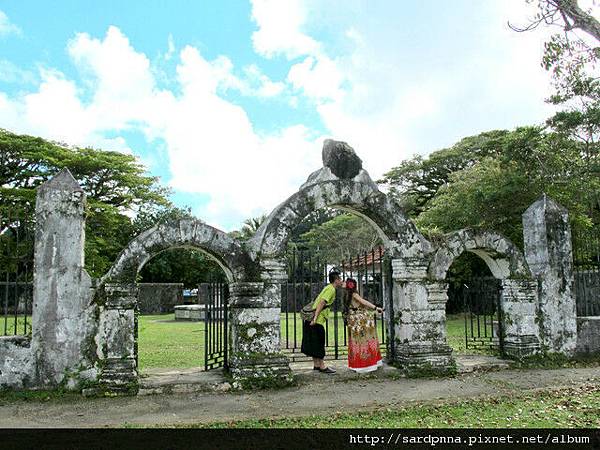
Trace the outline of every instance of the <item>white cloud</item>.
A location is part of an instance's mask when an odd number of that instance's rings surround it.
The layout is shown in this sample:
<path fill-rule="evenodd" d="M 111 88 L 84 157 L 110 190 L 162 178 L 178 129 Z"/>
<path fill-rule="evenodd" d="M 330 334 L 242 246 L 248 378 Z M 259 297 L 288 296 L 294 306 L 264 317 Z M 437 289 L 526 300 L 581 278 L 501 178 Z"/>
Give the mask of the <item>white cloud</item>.
<path fill-rule="evenodd" d="M 284 93 L 286 87 L 284 82 L 274 82 L 261 72 L 257 65 L 250 65 L 244 68 L 244 73 L 248 81 L 245 86 L 241 91 L 242 94 L 247 95 L 266 98 L 274 97 Z"/>
<path fill-rule="evenodd" d="M 5 13 L 0 9 L 0 36 L 4 36 L 12 34 L 17 35 L 21 35 L 22 33 L 21 29 L 17 25 L 13 24 Z"/>
<path fill-rule="evenodd" d="M 150 142 L 164 142 L 169 161 L 157 161 L 154 154 L 148 160 L 152 165 L 161 164 L 170 166 L 170 185 L 181 192 L 210 194 L 209 204 L 194 210 L 206 221 L 217 226 L 227 223 L 240 223 L 249 216 L 268 211 L 293 192 L 309 173 L 319 166 L 320 145 L 313 133 L 304 126 L 294 125 L 261 136 L 256 132 L 244 109 L 224 99 L 220 94 L 230 88 L 249 95 L 270 96 L 283 92 L 283 84 L 273 82 L 254 65 L 243 68 L 244 78 L 235 77 L 233 63 L 223 55 L 209 62 L 195 47 L 187 46 L 180 51 L 176 72 L 176 90 L 158 88 L 152 72 L 152 65 L 146 55 L 135 50 L 125 35 L 117 27 L 110 27 L 102 40 L 83 33 L 77 35 L 68 45 L 69 54 L 82 74 L 83 82 L 77 83 L 55 70 L 42 70 L 42 81 L 36 91 L 14 99 L 0 92 L 0 121 L 12 130 L 41 136 L 73 145 L 92 145 L 100 148 L 130 152 L 127 142 L 117 134 L 119 130 L 143 131 Z"/>
<path fill-rule="evenodd" d="M 357 2 L 345 3 L 343 14 L 336 12 L 337 6 L 318 2 L 278 2 L 278 7 L 254 0 L 252 13 L 258 29 L 253 38 L 255 50 L 265 57 L 280 55 L 304 58 L 290 66 L 287 79 L 296 97 L 290 99 L 292 107 L 303 97 L 314 103 L 322 121 L 332 137 L 346 141 L 355 148 L 374 178 L 416 152 L 430 151 L 455 142 L 462 137 L 494 128 L 506 128 L 538 122 L 549 115 L 551 110 L 543 101 L 549 94 L 549 80 L 539 64 L 546 34 L 529 35 L 516 33 L 507 27 L 506 20 L 531 16 L 531 7 L 518 0 L 478 5 L 478 19 L 458 33 L 448 26 L 454 19 L 457 27 L 463 17 L 452 18 L 445 14 L 428 14 L 428 27 L 447 27 L 451 35 L 441 35 L 437 29 L 438 39 L 432 39 L 421 25 L 400 26 L 408 9 L 397 5 L 382 10 Z M 310 24 L 338 35 L 344 44 L 334 57 L 327 52 L 324 43 L 315 39 L 309 28 Z M 412 5 L 409 9 L 419 10 L 420 6 Z M 359 20 L 367 14 L 371 20 Z M 448 14 L 458 14 L 449 7 Z"/>
<path fill-rule="evenodd" d="M 259 29 L 252 36 L 252 41 L 255 49 L 260 55 L 270 58 L 282 54 L 291 59 L 302 55 L 318 53 L 320 45 L 317 41 L 302 32 L 308 14 L 305 4 L 300 0 L 251 0 L 252 6 L 252 17 Z"/>
<path fill-rule="evenodd" d="M 506 20 L 523 13 L 511 2 L 481 3 L 480 22 L 472 23 L 458 50 L 441 41 L 425 45 L 396 25 L 401 6 L 387 8 L 383 15 L 364 22 L 353 19 L 352 1 L 341 19 L 331 12 L 336 9 L 324 3 L 311 3 L 310 9 L 300 0 L 288 1 L 253 0 L 252 15 L 258 30 L 251 36 L 256 52 L 264 57 L 288 57 L 286 82 L 271 80 L 255 63 L 238 69 L 224 54 L 209 61 L 197 48 L 189 45 L 178 50 L 169 36 L 167 53 L 154 61 L 135 49 L 119 29 L 111 26 L 101 40 L 82 32 L 68 44 L 69 53 L 83 76 L 78 83 L 53 70 L 42 71 L 39 89 L 19 98 L 0 93 L 0 122 L 8 128 L 67 142 L 130 151 L 118 131 L 142 131 L 152 145 L 164 146 L 168 160 L 160 161 L 159 151 L 146 158 L 154 165 L 168 165 L 171 174 L 170 185 L 182 192 L 210 194 L 208 206 L 193 208 L 204 219 L 217 226 L 271 210 L 302 183 L 308 174 L 320 166 L 321 143 L 324 136 L 346 141 L 355 148 L 374 179 L 415 152 L 430 151 L 452 143 L 465 136 L 494 128 L 510 127 L 546 118 L 543 101 L 548 91 L 548 79 L 538 65 L 543 37 L 518 34 L 506 29 Z M 292 123 L 266 134 L 257 133 L 245 109 L 227 99 L 233 94 L 286 100 L 293 109 L 312 105 L 327 131 L 323 137 L 306 125 Z M 329 31 L 343 37 L 342 51 L 334 52 L 313 36 L 309 26 L 326 19 Z M 156 66 L 170 60 L 176 63 L 176 78 L 163 83 L 163 68 L 157 71 Z"/>
<path fill-rule="evenodd" d="M 322 101 L 339 99 L 341 95 L 341 88 L 344 78 L 339 69 L 335 61 L 325 56 L 320 56 L 316 57 L 310 56 L 305 58 L 302 62 L 294 65 L 290 68 L 287 79 L 295 89 L 302 91 L 303 94 L 310 98 L 318 101 Z"/>

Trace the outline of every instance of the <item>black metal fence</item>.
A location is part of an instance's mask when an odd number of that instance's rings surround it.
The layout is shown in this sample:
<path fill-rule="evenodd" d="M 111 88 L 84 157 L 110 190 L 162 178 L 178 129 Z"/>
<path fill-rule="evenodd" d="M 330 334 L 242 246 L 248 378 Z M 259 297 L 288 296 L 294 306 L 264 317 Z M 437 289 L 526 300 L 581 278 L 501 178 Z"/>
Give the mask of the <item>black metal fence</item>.
<path fill-rule="evenodd" d="M 594 229 L 589 230 L 574 230 L 573 237 L 574 287 L 576 301 L 577 315 L 581 317 L 586 316 L 600 316 L 600 230 Z"/>
<path fill-rule="evenodd" d="M 227 367 L 228 361 L 228 311 L 229 287 L 227 283 L 207 283 L 207 294 L 205 298 L 204 308 L 205 328 L 204 342 L 205 360 L 205 371 L 219 367 Z"/>
<path fill-rule="evenodd" d="M 281 348 L 294 361 L 310 359 L 300 353 L 302 338 L 302 320 L 299 312 L 303 306 L 315 300 L 318 295 L 328 282 L 328 273 L 333 269 L 339 271 L 344 279 L 349 277 L 357 280 L 359 295 L 377 305 L 387 309 L 382 316 L 375 318 L 381 347 L 385 349 L 388 342 L 384 315 L 389 313 L 390 302 L 385 301 L 385 297 L 391 291 L 383 284 L 390 279 L 389 272 L 390 261 L 385 257 L 382 249 L 375 249 L 346 261 L 334 263 L 326 261 L 317 253 L 306 250 L 292 249 L 288 255 L 288 282 L 282 285 L 281 328 Z M 327 357 L 338 359 L 347 356 L 347 331 L 343 317 L 343 292 L 339 288 L 325 327 Z"/>
<path fill-rule="evenodd" d="M 34 240 L 34 224 L 32 216 L 23 211 L 15 210 L 0 210 L 0 336 L 15 335 L 27 335 L 31 333 L 31 314 L 33 299 L 33 262 Z"/>
<path fill-rule="evenodd" d="M 503 353 L 502 328 L 502 317 L 500 304 L 502 288 L 500 280 L 493 277 L 473 278 L 463 286 L 461 294 L 464 302 L 464 325 L 465 345 L 466 349 L 488 349 Z"/>

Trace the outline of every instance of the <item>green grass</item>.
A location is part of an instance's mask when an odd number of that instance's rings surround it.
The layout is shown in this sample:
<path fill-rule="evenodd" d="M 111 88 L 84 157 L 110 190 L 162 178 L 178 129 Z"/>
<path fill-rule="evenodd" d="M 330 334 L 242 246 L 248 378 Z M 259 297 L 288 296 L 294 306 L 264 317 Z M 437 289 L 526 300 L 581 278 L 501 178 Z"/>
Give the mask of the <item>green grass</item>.
<path fill-rule="evenodd" d="M 247 420 L 223 422 L 208 424 L 174 425 L 178 427 L 218 428 L 444 428 L 448 427 L 461 428 L 576 428 L 580 427 L 595 428 L 600 427 L 600 385 L 589 383 L 575 387 L 550 389 L 502 396 L 489 396 L 481 398 L 438 402 L 421 402 L 404 406 L 387 407 L 367 412 L 345 413 L 340 412 L 326 416 L 315 415 L 307 417 Z"/>
<path fill-rule="evenodd" d="M 15 321 L 14 316 L 10 315 L 0 318 L 0 336 L 26 335 L 31 335 L 31 316 L 18 316 L 16 324 L 17 329 L 17 333 L 15 333 Z"/>
<path fill-rule="evenodd" d="M 187 368 L 204 366 L 204 349 L 205 331 L 204 322 L 174 321 L 174 314 L 165 314 L 161 315 L 140 315 L 138 321 L 138 350 L 139 366 L 141 371 L 152 368 Z"/>
<path fill-rule="evenodd" d="M 17 391 L 6 389 L 0 390 L 0 405 L 10 404 L 17 402 L 35 402 L 39 403 L 44 402 L 67 402 L 80 400 L 81 396 L 80 393 L 66 390 L 61 388 L 53 390 L 39 390 Z"/>
<path fill-rule="evenodd" d="M 471 348 L 467 349 L 465 339 L 465 330 L 464 313 L 458 314 L 449 314 L 446 318 L 446 327 L 448 344 L 453 350 L 455 354 L 474 354 L 493 355 L 498 354 L 493 349 L 487 348 L 481 348 L 475 349 Z"/>

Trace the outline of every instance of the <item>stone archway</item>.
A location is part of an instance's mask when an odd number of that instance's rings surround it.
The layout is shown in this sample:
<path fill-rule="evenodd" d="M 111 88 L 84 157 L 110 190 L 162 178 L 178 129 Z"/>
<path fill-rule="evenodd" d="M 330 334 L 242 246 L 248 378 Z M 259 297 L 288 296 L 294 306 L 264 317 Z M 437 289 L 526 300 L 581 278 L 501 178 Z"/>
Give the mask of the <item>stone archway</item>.
<path fill-rule="evenodd" d="M 132 240 L 124 250 L 120 253 L 112 267 L 101 280 L 99 284 L 127 284 L 134 283 L 138 272 L 149 260 L 160 253 L 173 248 L 184 247 L 195 248 L 201 250 L 215 260 L 222 268 L 230 282 L 234 282 L 245 279 L 247 270 L 252 263 L 240 245 L 225 233 L 198 220 L 192 219 L 181 219 L 176 221 L 157 225 L 145 231 Z"/>
<path fill-rule="evenodd" d="M 431 245 L 419 232 L 398 204 L 384 193 L 380 191 L 367 172 L 362 167 L 362 163 L 352 148 L 343 142 L 326 140 L 323 149 L 323 167 L 310 175 L 308 179 L 299 190 L 274 209 L 250 241 L 249 249 L 253 258 L 268 259 L 276 259 L 282 256 L 293 229 L 309 214 L 321 208 L 334 207 L 347 210 L 360 216 L 370 223 L 379 234 L 387 251 L 396 256 L 422 257 L 431 251 Z"/>
<path fill-rule="evenodd" d="M 100 281 L 96 290 L 101 305 L 97 340 L 101 343 L 103 366 L 99 382 L 107 389 L 114 392 L 137 390 L 138 372 L 137 364 L 136 325 L 135 309 L 137 304 L 138 290 L 136 283 L 137 274 L 150 259 L 159 254 L 170 249 L 183 247 L 199 249 L 216 261 L 223 270 L 232 286 L 248 277 L 252 271 L 252 262 L 240 244 L 223 232 L 194 219 L 183 219 L 161 224 L 147 230 L 132 240 L 120 254 L 112 267 Z"/>
<path fill-rule="evenodd" d="M 501 281 L 501 304 L 504 351 L 507 356 L 519 357 L 535 353 L 540 347 L 539 327 L 537 323 L 537 283 L 533 276 L 521 251 L 510 241 L 498 233 L 486 231 L 461 230 L 445 235 L 437 247 L 428 269 L 428 274 L 437 284 L 437 294 L 438 312 L 443 312 L 445 321 L 445 304 L 448 298 L 446 276 L 448 270 L 455 259 L 465 252 L 474 253 L 484 261 L 495 278 Z M 445 327 L 441 327 L 441 331 L 445 334 Z"/>
<path fill-rule="evenodd" d="M 284 257 L 287 243 L 295 227 L 312 212 L 325 207 L 333 207 L 350 211 L 366 219 L 379 234 L 386 252 L 392 257 L 392 298 L 387 324 L 390 347 L 389 358 L 405 366 L 411 365 L 420 366 L 435 361 L 434 370 L 446 370 L 451 364 L 449 353 L 432 346 L 430 342 L 419 346 L 420 350 L 415 352 L 413 346 L 402 358 L 397 351 L 396 337 L 404 327 L 402 315 L 407 306 L 402 304 L 404 296 L 414 297 L 409 281 L 416 279 L 422 284 L 426 276 L 426 269 L 433 247 L 420 233 L 398 204 L 384 193 L 380 191 L 369 175 L 362 167 L 362 163 L 352 148 L 343 142 L 326 140 L 323 149 L 323 167 L 311 174 L 298 191 L 274 209 L 249 242 L 248 248 L 252 258 L 261 265 L 261 279 L 265 282 L 264 301 L 272 305 L 273 315 L 278 321 L 281 304 L 281 284 L 287 280 Z M 429 357 L 422 359 L 423 352 Z M 426 304 L 420 309 L 428 309 Z"/>

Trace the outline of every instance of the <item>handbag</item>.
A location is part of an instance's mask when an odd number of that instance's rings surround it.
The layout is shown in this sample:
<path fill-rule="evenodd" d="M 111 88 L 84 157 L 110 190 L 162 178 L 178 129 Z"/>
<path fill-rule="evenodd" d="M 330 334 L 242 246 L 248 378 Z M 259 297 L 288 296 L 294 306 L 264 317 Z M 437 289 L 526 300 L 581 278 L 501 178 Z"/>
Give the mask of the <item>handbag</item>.
<path fill-rule="evenodd" d="M 303 321 L 307 321 L 310 322 L 313 320 L 316 310 L 317 309 L 312 307 L 314 301 L 307 304 L 300 310 L 300 314 Z M 326 304 L 322 311 L 329 307 L 331 305 Z"/>

